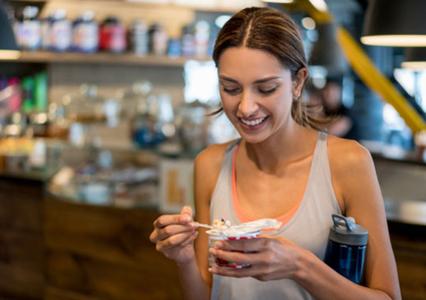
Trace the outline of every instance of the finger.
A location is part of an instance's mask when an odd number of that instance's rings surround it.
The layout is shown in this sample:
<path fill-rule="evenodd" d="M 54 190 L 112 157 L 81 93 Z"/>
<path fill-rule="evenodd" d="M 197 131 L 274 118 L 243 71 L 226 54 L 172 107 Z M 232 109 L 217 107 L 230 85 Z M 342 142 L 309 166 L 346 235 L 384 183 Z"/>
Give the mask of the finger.
<path fill-rule="evenodd" d="M 157 240 L 163 240 L 177 234 L 181 233 L 190 232 L 194 232 L 195 230 L 196 229 L 189 224 L 187 225 L 170 225 L 158 230 L 158 233 Z"/>
<path fill-rule="evenodd" d="M 149 237 L 149 239 L 152 243 L 156 243 L 157 242 L 158 232 L 156 229 L 152 231 Z"/>
<path fill-rule="evenodd" d="M 262 270 L 260 267 L 252 266 L 244 268 L 236 269 L 238 268 L 221 267 L 215 264 L 216 265 L 211 266 L 209 270 L 211 272 L 214 274 L 223 276 L 240 278 L 247 277 L 256 277 L 261 276 L 262 272 Z"/>
<path fill-rule="evenodd" d="M 266 237 L 258 237 L 256 238 L 247 239 L 233 240 L 225 240 L 217 243 L 215 247 L 221 249 L 230 251 L 251 252 L 257 252 L 262 251 L 268 249 L 273 241 L 273 239 Z"/>
<path fill-rule="evenodd" d="M 186 240 L 186 241 L 182 243 L 182 247 L 185 246 L 189 245 L 190 244 L 198 237 L 199 233 L 196 231 L 194 232 L 193 232 L 192 236 Z"/>
<path fill-rule="evenodd" d="M 191 217 L 192 219 L 193 213 L 192 208 L 189 206 L 185 206 L 181 209 L 180 213 L 181 215 L 185 214 L 183 215 L 187 215 Z"/>
<path fill-rule="evenodd" d="M 253 258 L 254 258 L 253 253 L 246 253 L 230 251 L 223 250 L 214 248 L 210 248 L 209 251 L 212 255 L 219 259 L 227 261 L 231 261 L 239 265 L 244 265 L 248 264 L 252 265 L 257 263 L 255 262 Z"/>
<path fill-rule="evenodd" d="M 170 225 L 175 224 L 186 224 L 190 222 L 191 222 L 192 218 L 185 215 L 176 214 L 174 215 L 163 215 L 157 218 L 153 223 L 154 227 L 159 228 L 163 228 Z"/>
<path fill-rule="evenodd" d="M 181 233 L 172 236 L 167 239 L 160 241 L 157 242 L 157 249 L 166 250 L 177 246 L 181 247 L 184 242 L 185 242 L 192 237 L 193 234 L 191 233 Z"/>

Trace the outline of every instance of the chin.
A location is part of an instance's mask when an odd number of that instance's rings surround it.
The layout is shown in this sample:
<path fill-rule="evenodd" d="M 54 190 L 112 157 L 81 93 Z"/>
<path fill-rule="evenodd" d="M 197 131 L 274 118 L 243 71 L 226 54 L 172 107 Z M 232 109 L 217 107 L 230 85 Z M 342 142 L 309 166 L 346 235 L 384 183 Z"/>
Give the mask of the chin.
<path fill-rule="evenodd" d="M 267 140 L 271 135 L 264 134 L 264 133 L 253 135 L 246 134 L 243 132 L 239 132 L 241 137 L 246 143 L 253 144 L 259 144 Z"/>

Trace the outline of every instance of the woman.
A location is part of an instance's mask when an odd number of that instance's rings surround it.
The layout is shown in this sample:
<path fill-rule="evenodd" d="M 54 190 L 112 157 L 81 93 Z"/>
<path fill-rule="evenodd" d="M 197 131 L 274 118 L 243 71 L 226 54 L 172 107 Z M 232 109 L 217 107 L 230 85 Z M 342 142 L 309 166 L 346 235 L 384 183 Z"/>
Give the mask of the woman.
<path fill-rule="evenodd" d="M 213 58 L 218 68 L 222 109 L 240 134 L 241 139 L 227 144 L 211 146 L 198 155 L 195 161 L 195 193 L 197 221 L 204 223 L 223 218 L 236 223 L 268 217 L 278 219 L 285 224 L 275 236 L 264 235 L 252 240 L 222 242 L 209 250 L 207 236 L 202 230 L 198 236 L 190 207 L 184 207 L 179 215 L 163 215 L 156 220 L 150 239 L 165 256 L 175 261 L 179 268 L 186 299 L 400 299 L 400 294 L 395 263 L 388 235 L 383 203 L 373 164 L 369 152 L 355 142 L 326 135 L 315 130 L 320 127 L 307 112 L 300 98 L 307 75 L 307 67 L 301 39 L 296 26 L 288 16 L 269 8 L 247 8 L 234 15 L 222 28 L 216 41 Z M 368 229 L 369 235 L 365 273 L 365 286 L 357 285 L 338 274 L 323 262 L 332 213 L 341 213 L 354 217 L 357 222 Z M 233 269 L 216 266 L 208 267 L 208 252 L 218 258 L 243 264 L 250 264 L 251 268 Z"/>

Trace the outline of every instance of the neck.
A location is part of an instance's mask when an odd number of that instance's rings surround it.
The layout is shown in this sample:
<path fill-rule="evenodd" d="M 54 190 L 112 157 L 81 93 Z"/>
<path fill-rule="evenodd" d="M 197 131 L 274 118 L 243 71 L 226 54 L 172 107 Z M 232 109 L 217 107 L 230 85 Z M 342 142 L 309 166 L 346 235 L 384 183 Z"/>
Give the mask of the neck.
<path fill-rule="evenodd" d="M 243 142 L 241 147 L 245 155 L 251 162 L 255 164 L 258 169 L 270 174 L 279 174 L 281 170 L 291 163 L 304 159 L 312 154 L 313 149 L 315 148 L 317 132 L 313 130 L 303 127 L 293 121 L 293 124 L 276 133 L 263 142 L 254 144 Z"/>

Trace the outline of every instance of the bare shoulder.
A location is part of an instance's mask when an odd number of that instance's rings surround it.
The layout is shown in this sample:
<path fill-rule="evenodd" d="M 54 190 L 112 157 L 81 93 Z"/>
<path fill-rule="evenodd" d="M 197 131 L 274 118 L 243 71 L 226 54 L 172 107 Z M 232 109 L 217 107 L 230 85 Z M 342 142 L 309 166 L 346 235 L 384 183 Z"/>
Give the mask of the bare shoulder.
<path fill-rule="evenodd" d="M 227 142 L 229 143 L 219 144 L 214 144 L 209 146 L 202 151 L 196 156 L 195 160 L 195 164 L 201 166 L 199 167 L 203 167 L 214 168 L 212 169 L 218 168 L 220 169 L 224 156 L 225 152 L 227 148 L 232 142 Z"/>
<path fill-rule="evenodd" d="M 343 175 L 347 173 L 352 174 L 356 170 L 358 170 L 373 167 L 372 160 L 370 153 L 366 148 L 356 141 L 352 140 L 344 139 L 333 136 L 329 136 L 328 141 L 328 151 L 330 164 L 334 175 Z"/>
<path fill-rule="evenodd" d="M 356 141 L 330 136 L 328 140 L 328 154 L 333 185 L 336 196 L 340 201 L 341 206 L 344 211 L 348 211 L 355 205 L 361 208 L 360 204 L 369 204 L 382 201 L 381 199 L 380 190 L 373 161 L 370 152 L 363 146 Z M 361 202 L 366 201 L 365 203 Z"/>
<path fill-rule="evenodd" d="M 199 153 L 195 159 L 194 167 L 195 183 L 195 187 L 199 192 L 203 198 L 207 198 L 209 199 L 213 190 L 220 172 L 226 149 L 233 141 L 227 143 L 221 144 L 217 144 L 211 145 Z"/>
<path fill-rule="evenodd" d="M 196 171 L 199 171 L 203 173 L 208 173 L 212 174 L 219 173 L 224 157 L 226 150 L 233 141 L 227 143 L 221 144 L 214 144 L 209 146 L 202 151 L 196 156 L 195 161 L 195 165 Z"/>

